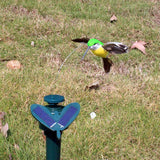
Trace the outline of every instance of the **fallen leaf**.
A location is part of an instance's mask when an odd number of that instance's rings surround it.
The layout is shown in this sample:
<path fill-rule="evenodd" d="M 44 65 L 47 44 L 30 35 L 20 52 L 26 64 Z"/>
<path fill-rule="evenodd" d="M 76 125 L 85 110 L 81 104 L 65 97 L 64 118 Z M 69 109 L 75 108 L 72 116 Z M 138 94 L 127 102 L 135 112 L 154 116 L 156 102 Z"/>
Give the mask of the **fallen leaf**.
<path fill-rule="evenodd" d="M 10 153 L 9 156 L 9 160 L 12 160 L 12 157 Z"/>
<path fill-rule="evenodd" d="M 89 89 L 90 90 L 95 89 L 95 90 L 99 88 L 99 82 L 97 82 L 99 81 L 95 82 L 88 86 L 86 86 L 85 90 Z"/>
<path fill-rule="evenodd" d="M 143 45 L 146 45 L 147 43 L 143 41 L 137 41 Z"/>
<path fill-rule="evenodd" d="M 116 16 L 115 17 L 114 13 L 110 19 L 110 21 L 111 23 L 118 20 Z"/>
<path fill-rule="evenodd" d="M 0 112 L 0 132 L 3 126 L 2 123 L 3 118 L 4 120 L 5 112 Z"/>
<path fill-rule="evenodd" d="M 1 129 L 1 131 L 4 137 L 5 136 L 7 139 L 7 133 L 9 129 L 8 123 L 6 123 Z"/>
<path fill-rule="evenodd" d="M 22 67 L 21 63 L 17 60 L 12 60 L 7 63 L 7 67 L 10 69 L 20 69 Z"/>
<path fill-rule="evenodd" d="M 0 132 L 2 128 L 2 121 L 0 119 Z"/>
<path fill-rule="evenodd" d="M 44 131 L 42 131 L 42 136 L 44 140 L 45 141 L 46 141 L 46 137 L 44 133 Z"/>
<path fill-rule="evenodd" d="M 4 119 L 5 113 L 6 112 L 0 112 L 0 120 Z"/>
<path fill-rule="evenodd" d="M 15 144 L 14 143 L 14 147 L 17 151 L 18 150 L 20 149 L 19 145 Z"/>
<path fill-rule="evenodd" d="M 137 41 L 133 43 L 131 47 L 131 49 L 135 49 L 136 48 L 142 52 L 144 54 L 146 54 L 145 49 L 146 42 L 142 41 Z"/>

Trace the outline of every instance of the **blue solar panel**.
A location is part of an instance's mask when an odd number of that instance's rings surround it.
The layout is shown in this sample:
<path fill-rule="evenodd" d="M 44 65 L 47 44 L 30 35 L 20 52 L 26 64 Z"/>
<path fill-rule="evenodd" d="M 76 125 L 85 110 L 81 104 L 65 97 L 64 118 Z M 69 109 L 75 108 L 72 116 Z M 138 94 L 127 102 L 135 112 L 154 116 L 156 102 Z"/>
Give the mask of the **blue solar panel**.
<path fill-rule="evenodd" d="M 36 114 L 36 115 L 46 123 L 49 127 L 53 125 L 55 122 L 51 117 L 38 106 L 32 111 Z"/>
<path fill-rule="evenodd" d="M 65 113 L 59 121 L 58 123 L 59 123 L 64 126 L 66 126 L 66 125 L 69 121 L 74 115 L 77 111 L 77 108 L 76 108 L 72 106 L 65 112 Z"/>

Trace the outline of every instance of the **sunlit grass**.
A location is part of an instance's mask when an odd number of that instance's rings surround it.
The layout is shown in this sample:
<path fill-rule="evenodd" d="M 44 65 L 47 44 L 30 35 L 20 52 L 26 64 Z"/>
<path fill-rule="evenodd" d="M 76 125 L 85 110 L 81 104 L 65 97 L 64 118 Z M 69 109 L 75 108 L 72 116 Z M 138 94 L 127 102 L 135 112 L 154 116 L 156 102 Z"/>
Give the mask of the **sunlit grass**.
<path fill-rule="evenodd" d="M 6 62 L 0 62 L 0 67 L 1 71 L 0 78 L 0 111 L 6 112 L 5 122 L 9 124 L 9 133 L 8 138 L 4 138 L 0 133 L 0 159 L 9 159 L 9 156 L 16 160 L 37 159 L 45 159 L 45 142 L 42 136 L 42 132 L 38 127 L 38 123 L 32 116 L 30 112 L 30 107 L 32 103 L 44 104 L 43 97 L 49 94 L 59 94 L 65 97 L 64 105 L 73 102 L 78 102 L 81 106 L 81 111 L 78 117 L 62 136 L 62 151 L 61 158 L 65 160 L 72 159 L 80 160 L 97 159 L 118 159 L 151 159 L 158 160 L 160 156 L 159 150 L 160 138 L 159 130 L 160 126 L 159 116 L 160 82 L 159 66 L 160 56 L 160 52 L 159 48 L 160 38 L 157 16 L 158 1 L 142 1 L 144 0 L 126 1 L 122 0 L 116 1 L 107 0 L 103 1 L 86 0 L 82 1 L 19 1 L 12 0 L 0 2 L 0 45 L 0 58 L 17 59 L 22 63 L 23 67 L 19 70 L 11 70 L 6 67 Z M 82 56 L 86 48 L 85 46 L 77 49 L 64 65 L 58 76 L 58 69 L 67 55 L 73 51 L 78 45 L 71 42 L 72 38 L 84 37 L 85 36 L 98 39 L 104 42 L 111 41 L 120 41 L 130 46 L 135 40 L 142 40 L 147 42 L 146 55 L 141 54 L 138 50 L 132 50 L 127 54 L 110 56 L 114 64 L 109 74 L 104 74 L 101 59 L 89 53 L 85 58 L 85 62 L 80 62 Z M 100 84 L 99 90 L 86 90 L 86 87 L 96 81 Z M 117 15 L 118 21 L 115 23 L 110 23 L 109 19 L 113 14 Z M 97 115 L 92 121 L 89 114 L 94 111 Z M 19 146 L 19 150 L 14 147 L 15 143 Z M 35 46 L 31 46 L 31 41 L 34 41 Z"/>

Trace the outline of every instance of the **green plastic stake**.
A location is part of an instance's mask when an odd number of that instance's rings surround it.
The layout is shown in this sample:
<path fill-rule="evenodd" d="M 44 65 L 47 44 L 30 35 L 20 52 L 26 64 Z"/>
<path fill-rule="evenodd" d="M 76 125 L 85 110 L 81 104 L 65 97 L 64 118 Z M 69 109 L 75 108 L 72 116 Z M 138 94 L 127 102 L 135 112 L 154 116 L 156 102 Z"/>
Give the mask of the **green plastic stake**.
<path fill-rule="evenodd" d="M 72 103 L 66 106 L 59 105 L 57 104 L 64 101 L 64 97 L 59 95 L 49 95 L 44 97 L 44 101 L 45 101 L 49 104 L 46 106 L 44 106 L 36 104 L 31 105 L 31 112 L 34 118 L 38 120 L 39 122 L 39 128 L 43 130 L 44 130 L 44 134 L 46 135 L 46 160 L 60 160 L 61 142 L 61 135 L 63 130 L 67 129 L 69 125 L 73 122 L 78 115 L 80 111 L 80 105 L 77 103 Z"/>
<path fill-rule="evenodd" d="M 44 132 L 46 136 L 46 159 L 49 160 L 60 160 L 61 144 L 61 139 L 58 139 L 57 136 L 56 132 L 55 132 L 48 130 Z"/>

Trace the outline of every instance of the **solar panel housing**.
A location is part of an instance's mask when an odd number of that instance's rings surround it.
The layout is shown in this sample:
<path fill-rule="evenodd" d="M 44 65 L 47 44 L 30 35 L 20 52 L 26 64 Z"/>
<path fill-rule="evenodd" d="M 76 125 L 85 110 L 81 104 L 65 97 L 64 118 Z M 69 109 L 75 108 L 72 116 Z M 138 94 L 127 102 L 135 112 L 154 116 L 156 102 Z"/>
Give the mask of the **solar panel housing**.
<path fill-rule="evenodd" d="M 58 122 L 59 123 L 64 126 L 68 125 L 67 124 L 77 111 L 77 108 L 76 108 L 72 106 L 65 112 L 65 113 Z"/>
<path fill-rule="evenodd" d="M 36 115 L 46 123 L 49 127 L 53 124 L 55 123 L 54 119 L 42 109 L 41 108 L 40 106 L 37 106 L 33 111 Z"/>
<path fill-rule="evenodd" d="M 67 107 L 62 108 L 60 112 L 57 111 L 57 108 L 54 112 L 54 115 L 53 112 L 46 106 L 39 105 L 37 104 L 33 104 L 31 107 L 31 112 L 34 117 L 44 126 L 53 131 L 57 131 L 58 132 L 63 130 L 67 128 L 75 119 L 78 115 L 80 110 L 80 105 L 77 103 L 72 103 L 66 106 Z"/>

